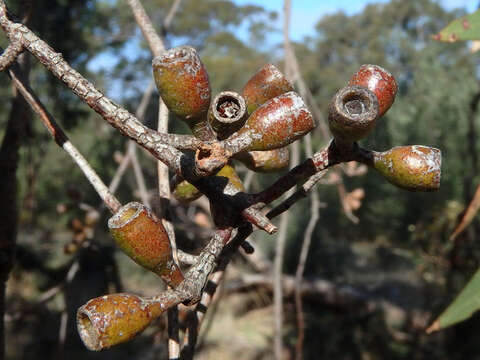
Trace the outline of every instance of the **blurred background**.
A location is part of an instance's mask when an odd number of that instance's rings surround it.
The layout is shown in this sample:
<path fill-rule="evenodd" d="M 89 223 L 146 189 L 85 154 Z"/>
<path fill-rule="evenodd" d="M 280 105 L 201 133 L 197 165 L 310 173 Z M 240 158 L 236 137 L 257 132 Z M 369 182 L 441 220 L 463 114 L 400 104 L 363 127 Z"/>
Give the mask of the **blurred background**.
<path fill-rule="evenodd" d="M 304 359 L 480 359 L 479 316 L 444 331 L 426 336 L 425 329 L 451 301 L 479 266 L 480 248 L 477 238 L 480 228 L 477 220 L 453 242 L 448 238 L 479 183 L 478 103 L 480 98 L 480 55 L 473 43 L 437 43 L 430 38 L 455 18 L 478 9 L 477 1 L 444 0 L 336 1 L 292 0 L 290 34 L 303 77 L 316 105 L 324 116 L 331 97 L 363 63 L 385 66 L 396 78 L 400 87 L 395 103 L 371 135 L 360 143 L 366 148 L 382 151 L 398 145 L 423 144 L 440 148 L 443 153 L 442 185 L 437 193 L 411 193 L 395 188 L 375 173 L 353 163 L 325 177 L 317 188 L 321 204 L 304 275 L 307 284 L 328 284 L 328 290 L 304 292 L 305 327 Z M 101 206 L 99 198 L 68 156 L 56 146 L 39 121 L 32 120 L 23 131 L 17 175 L 18 235 L 15 262 L 7 284 L 5 327 L 7 359 L 165 359 L 165 319 L 161 319 L 133 341 L 101 353 L 90 353 L 79 341 L 74 322 L 76 309 L 90 299 L 110 292 L 127 291 L 147 295 L 158 294 L 163 288 L 160 281 L 115 249 L 105 226 L 109 215 Z M 72 65 L 116 101 L 134 113 L 151 81 L 151 54 L 125 2 L 113 0 L 35 0 L 29 14 L 29 26 Z M 213 94 L 226 90 L 239 91 L 258 68 L 270 61 L 283 70 L 282 1 L 215 0 L 183 0 L 168 29 L 163 28 L 168 47 L 188 44 L 197 48 L 208 70 Z M 201 331 L 197 359 L 271 359 L 274 330 L 271 283 L 258 279 L 269 277 L 276 238 L 257 231 L 251 240 L 257 251 L 250 257 L 239 254 L 234 260 Z M 127 141 L 32 59 L 28 57 L 31 85 L 106 183 L 111 181 L 125 153 Z M 173 203 L 171 215 L 180 248 L 197 253 L 210 235 L 211 221 L 204 199 L 188 205 Z M 308 198 L 291 208 L 284 273 L 293 277 L 310 211 Z M 286 360 L 293 355 L 297 336 L 293 292 L 286 289 L 284 335 Z M 15 104 L 10 79 L 0 72 L 0 138 L 4 137 L 7 121 Z M 153 206 L 158 205 L 156 164 L 148 153 L 137 151 Z M 128 168 L 117 191 L 121 203 L 140 199 L 133 170 Z M 146 0 L 142 2 L 160 31 L 172 0 Z M 281 175 L 257 175 L 249 178 L 249 192 L 260 191 Z M 158 96 L 151 97 L 144 122 L 156 128 Z M 318 128 L 312 133 L 314 152 L 324 147 L 326 141 Z M 26 1 L 6 1 L 13 12 L 24 17 Z M 189 133 L 182 122 L 170 119 L 170 132 Z M 240 177 L 249 176 L 245 167 L 238 166 Z M 1 32 L 0 46 L 8 44 Z"/>

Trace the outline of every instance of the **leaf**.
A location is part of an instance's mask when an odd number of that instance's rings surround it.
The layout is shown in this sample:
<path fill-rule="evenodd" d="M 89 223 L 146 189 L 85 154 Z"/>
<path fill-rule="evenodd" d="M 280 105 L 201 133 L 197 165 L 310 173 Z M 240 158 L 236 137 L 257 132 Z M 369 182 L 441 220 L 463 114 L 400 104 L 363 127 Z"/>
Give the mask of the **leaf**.
<path fill-rule="evenodd" d="M 480 10 L 479 10 L 471 14 L 464 16 L 453 21 L 446 27 L 437 34 L 431 37 L 435 40 L 445 42 L 452 42 L 470 40 L 480 40 Z"/>
<path fill-rule="evenodd" d="M 448 307 L 434 322 L 426 331 L 428 334 L 445 328 L 470 318 L 474 313 L 480 309 L 480 268 L 470 280 L 455 299 Z"/>
<path fill-rule="evenodd" d="M 451 241 L 455 239 L 472 221 L 478 211 L 480 207 L 480 185 L 479 185 L 472 200 L 468 206 L 460 222 L 456 227 L 450 237 Z"/>

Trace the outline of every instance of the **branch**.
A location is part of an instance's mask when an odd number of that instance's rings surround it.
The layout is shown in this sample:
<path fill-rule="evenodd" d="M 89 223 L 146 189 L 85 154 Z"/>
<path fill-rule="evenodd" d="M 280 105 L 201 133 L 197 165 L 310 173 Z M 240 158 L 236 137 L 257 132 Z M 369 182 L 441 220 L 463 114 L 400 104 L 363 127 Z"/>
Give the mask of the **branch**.
<path fill-rule="evenodd" d="M 165 51 L 165 47 L 162 39 L 157 33 L 153 26 L 153 25 L 144 8 L 139 0 L 127 0 L 127 2 L 130 7 L 135 18 L 136 22 L 139 26 L 154 56 L 155 57 L 159 56 Z"/>
<path fill-rule="evenodd" d="M 315 174 L 306 181 L 295 193 L 288 197 L 281 203 L 267 213 L 267 217 L 271 218 L 275 217 L 289 209 L 289 208 L 299 200 L 307 197 L 309 193 L 323 176 L 326 174 L 326 170 L 321 171 Z M 320 207 L 320 204 L 317 206 Z"/>
<path fill-rule="evenodd" d="M 166 164 L 177 173 L 182 174 L 182 168 L 190 166 L 193 170 L 185 172 L 194 177 L 201 176 L 196 170 L 193 159 L 189 159 L 175 148 L 195 150 L 203 143 L 192 136 L 168 134 L 162 134 L 150 129 L 139 122 L 137 118 L 104 95 L 79 73 L 69 66 L 61 54 L 56 52 L 46 43 L 33 33 L 30 29 L 23 25 L 12 21 L 7 16 L 4 0 L 0 0 L 0 24 L 11 42 L 18 38 L 23 47 L 31 53 L 56 77 L 66 85 L 81 99 L 85 102 L 105 120 L 121 133 L 135 141 L 149 151 L 158 159 Z"/>
<path fill-rule="evenodd" d="M 164 20 L 163 25 L 163 29 L 162 29 L 164 33 L 167 31 L 171 24 L 171 23 L 179 8 L 179 6 L 182 0 L 174 0 L 173 4 L 172 4 L 168 13 Z"/>
<path fill-rule="evenodd" d="M 9 67 L 15 62 L 17 58 L 23 51 L 23 47 L 21 41 L 16 40 L 16 41 L 11 42 L 7 47 L 0 55 L 0 71 L 3 71 Z"/>
<path fill-rule="evenodd" d="M 120 202 L 114 196 L 86 160 L 70 141 L 59 125 L 56 122 L 43 105 L 30 87 L 25 82 L 17 69 L 13 68 L 9 70 L 9 74 L 15 86 L 39 117 L 58 145 L 64 149 L 72 158 L 82 171 L 112 213 L 116 213 L 121 206 Z"/>
<path fill-rule="evenodd" d="M 166 219 L 166 213 L 168 210 L 170 195 L 169 172 L 168 167 L 159 161 L 157 161 L 158 182 L 158 186 L 160 201 L 160 211 L 159 215 L 168 235 L 172 249 L 173 258 L 177 263 L 177 249 L 174 229 L 172 223 Z M 151 21 L 139 0 L 127 0 L 135 17 L 136 21 L 148 43 L 154 57 L 160 56 L 165 51 L 165 47 L 162 39 L 155 30 Z M 168 310 L 168 347 L 169 359 L 178 359 L 180 350 L 178 328 L 179 330 L 178 319 L 178 308 L 175 306 Z M 158 125 L 157 129 L 159 133 L 168 133 L 168 109 L 160 96 L 159 103 Z M 171 10 L 169 22 L 173 19 L 175 9 Z M 179 7 L 176 1 L 172 7 Z"/>
<path fill-rule="evenodd" d="M 279 235 L 276 242 L 273 269 L 273 295 L 274 317 L 274 355 L 276 360 L 281 360 L 283 356 L 283 288 L 281 283 L 282 279 L 285 248 L 288 232 L 289 212 L 286 212 L 281 215 Z M 284 0 L 283 11 L 284 22 L 283 27 L 284 46 L 285 58 L 285 67 L 287 78 L 291 78 L 291 58 L 289 49 L 291 45 L 289 35 L 289 29 L 291 13 L 291 0 Z M 299 164 L 299 148 L 298 143 L 294 143 L 291 158 L 290 169 Z M 286 195 L 287 197 L 291 195 L 293 188 Z"/>
<path fill-rule="evenodd" d="M 310 199 L 311 203 L 310 210 L 310 218 L 307 227 L 305 231 L 296 272 L 295 275 L 295 302 L 297 317 L 298 336 L 296 346 L 296 359 L 301 360 L 303 357 L 303 344 L 305 336 L 305 324 L 302 301 L 301 290 L 303 280 L 303 276 L 306 262 L 312 238 L 312 235 L 319 218 L 319 211 L 320 203 L 317 191 L 314 191 Z M 312 156 L 312 143 L 310 133 L 305 138 L 306 151 L 308 156 Z M 324 174 L 324 172 L 316 174 Z"/>
<path fill-rule="evenodd" d="M 195 310 L 192 314 L 189 320 L 189 325 L 186 331 L 184 341 L 184 346 L 181 353 L 183 359 L 192 359 L 200 328 L 205 314 L 209 307 L 219 283 L 220 283 L 223 278 L 224 272 L 232 257 L 238 248 L 252 232 L 252 227 L 249 225 L 245 225 L 238 228 L 238 232 L 232 240 L 228 244 L 224 251 L 221 253 L 221 257 L 218 261 L 218 265 L 215 272 L 208 277 L 208 283 L 204 283 L 204 291 L 199 303 L 196 305 Z"/>

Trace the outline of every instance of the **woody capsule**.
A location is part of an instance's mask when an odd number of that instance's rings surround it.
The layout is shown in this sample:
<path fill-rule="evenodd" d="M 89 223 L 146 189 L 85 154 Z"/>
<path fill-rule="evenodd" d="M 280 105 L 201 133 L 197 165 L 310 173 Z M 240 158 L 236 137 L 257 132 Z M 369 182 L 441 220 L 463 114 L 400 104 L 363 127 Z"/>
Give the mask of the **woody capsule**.
<path fill-rule="evenodd" d="M 152 62 L 153 72 L 156 85 L 161 97 L 171 113 L 175 114 L 179 118 L 187 123 L 196 137 L 202 140 L 207 140 L 213 136 L 213 131 L 209 128 L 206 117 L 211 98 L 211 93 L 209 80 L 207 71 L 196 50 L 189 46 L 180 46 L 167 51 L 160 56 L 154 58 Z"/>
<path fill-rule="evenodd" d="M 247 108 L 248 114 L 252 114 L 255 110 L 269 100 L 278 96 L 294 90 L 292 85 L 278 68 L 271 64 L 266 64 L 257 71 L 249 80 L 244 87 L 242 92 Z M 242 152 L 236 155 L 235 159 L 239 160 L 251 170 L 257 172 L 275 172 L 283 169 L 287 167 L 289 163 L 289 152 L 288 147 L 284 147 L 276 149 L 264 151 L 248 151 Z"/>
<path fill-rule="evenodd" d="M 438 190 L 440 186 L 441 168 L 441 150 L 427 146 L 415 145 L 411 146 L 398 146 L 384 152 L 372 152 L 372 157 L 371 166 L 376 170 L 390 182 L 399 187 L 411 191 L 421 191 L 428 192 Z"/>
<path fill-rule="evenodd" d="M 359 149 L 355 142 L 367 136 L 375 127 L 377 119 L 385 114 L 392 105 L 398 88 L 395 79 L 388 71 L 377 65 L 362 65 L 358 71 L 351 77 L 349 85 L 336 93 L 330 105 L 329 112 L 329 124 L 337 151 L 351 151 L 355 146 Z M 438 149 L 426 146 L 413 145 L 411 146 L 399 146 L 383 152 L 369 151 L 362 149 L 358 150 L 356 159 L 372 167 L 391 183 L 401 188 L 411 191 L 437 191 L 440 185 L 441 169 L 441 153 Z"/>
<path fill-rule="evenodd" d="M 135 336 L 142 332 L 151 322 L 160 316 L 170 307 L 180 302 L 178 298 L 173 291 L 166 291 L 158 296 L 145 298 L 133 294 L 125 293 L 111 294 L 92 299 L 77 310 L 77 326 L 80 337 L 83 342 L 88 349 L 94 351 L 104 350 L 116 345 L 130 340 Z"/>
<path fill-rule="evenodd" d="M 224 147 L 234 154 L 244 151 L 260 151 L 276 149 L 283 147 L 302 137 L 315 127 L 315 123 L 311 114 L 301 97 L 295 92 L 291 91 L 269 100 L 259 107 L 250 115 L 245 124 L 240 130 L 224 141 Z"/>
<path fill-rule="evenodd" d="M 109 219 L 108 226 L 111 234 L 119 248 L 138 264 L 160 276 L 167 284 L 174 288 L 183 281 L 184 277 L 180 269 L 173 259 L 171 245 L 166 231 L 161 222 L 155 218 L 149 209 L 142 204 L 135 202 L 130 202 L 122 207 L 118 212 Z"/>

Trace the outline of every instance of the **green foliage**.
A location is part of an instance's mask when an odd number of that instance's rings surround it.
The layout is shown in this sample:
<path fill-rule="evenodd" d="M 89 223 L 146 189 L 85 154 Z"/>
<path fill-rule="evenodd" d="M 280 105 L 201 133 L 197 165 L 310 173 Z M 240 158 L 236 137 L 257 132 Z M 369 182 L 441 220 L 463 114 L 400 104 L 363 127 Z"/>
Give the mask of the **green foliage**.
<path fill-rule="evenodd" d="M 437 34 L 432 37 L 436 40 L 446 42 L 452 42 L 470 40 L 480 40 L 480 11 L 477 11 L 471 14 L 466 15 L 451 22 L 448 26 L 443 29 Z"/>
<path fill-rule="evenodd" d="M 428 331 L 437 331 L 456 324 L 469 318 L 480 309 L 480 299 L 479 295 L 480 291 L 480 270 L 478 270 L 461 292 L 442 314 L 438 317 Z"/>

